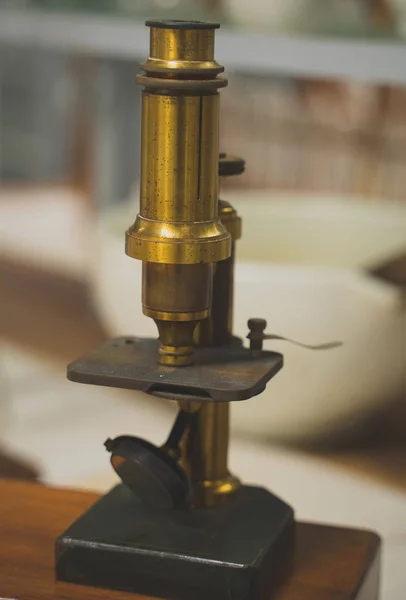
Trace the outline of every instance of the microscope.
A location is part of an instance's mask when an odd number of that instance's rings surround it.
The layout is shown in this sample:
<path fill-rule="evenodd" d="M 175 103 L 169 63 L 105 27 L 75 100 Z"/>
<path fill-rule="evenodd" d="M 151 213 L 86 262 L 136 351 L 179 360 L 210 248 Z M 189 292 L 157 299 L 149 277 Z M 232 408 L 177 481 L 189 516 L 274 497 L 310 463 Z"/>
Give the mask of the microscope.
<path fill-rule="evenodd" d="M 241 235 L 241 219 L 229 203 L 219 199 L 219 178 L 241 174 L 245 161 L 219 152 L 219 90 L 228 84 L 220 74 L 225 70 L 214 60 L 214 35 L 218 24 L 189 21 L 150 21 L 145 23 L 150 29 L 150 54 L 136 80 L 142 89 L 140 211 L 126 233 L 125 250 L 128 256 L 142 261 L 142 312 L 156 322 L 158 338 L 121 337 L 113 339 L 68 366 L 68 379 L 75 382 L 136 390 L 177 403 L 178 414 L 166 441 L 159 447 L 139 437 L 123 435 L 105 442 L 111 463 L 122 482 L 94 504 L 56 540 L 55 565 L 57 580 L 178 600 L 266 600 L 285 577 L 289 577 L 295 545 L 295 514 L 288 504 L 264 488 L 244 484 L 228 469 L 229 422 L 230 402 L 246 401 L 262 392 L 283 365 L 282 355 L 262 348 L 267 335 L 265 319 L 251 318 L 247 325 L 247 341 L 233 335 L 233 287 L 236 244 Z"/>

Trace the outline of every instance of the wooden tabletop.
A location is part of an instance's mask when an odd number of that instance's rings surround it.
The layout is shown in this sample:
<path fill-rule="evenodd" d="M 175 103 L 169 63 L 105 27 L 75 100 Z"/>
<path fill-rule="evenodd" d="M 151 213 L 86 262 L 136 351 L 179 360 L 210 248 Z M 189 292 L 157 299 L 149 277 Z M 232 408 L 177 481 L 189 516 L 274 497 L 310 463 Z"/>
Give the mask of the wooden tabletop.
<path fill-rule="evenodd" d="M 54 573 L 54 540 L 63 530 L 97 499 L 96 494 L 48 488 L 32 483 L 0 480 L 0 597 L 21 600 L 108 600 L 124 600 L 128 598 L 146 598 L 122 592 L 115 592 L 70 584 L 55 582 Z M 297 527 L 297 540 L 292 575 L 278 590 L 272 600 L 377 600 L 379 569 L 379 539 L 371 532 L 355 531 L 301 523 Z"/>

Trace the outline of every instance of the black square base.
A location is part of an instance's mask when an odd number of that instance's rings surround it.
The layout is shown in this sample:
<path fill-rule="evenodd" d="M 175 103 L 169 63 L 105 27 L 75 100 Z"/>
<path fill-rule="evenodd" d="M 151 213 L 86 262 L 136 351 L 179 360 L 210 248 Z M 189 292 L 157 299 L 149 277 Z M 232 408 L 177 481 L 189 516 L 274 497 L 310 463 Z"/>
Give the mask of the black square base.
<path fill-rule="evenodd" d="M 153 509 L 141 503 L 125 485 L 119 485 L 98 501 L 56 540 L 56 575 L 59 580 L 111 589 L 125 590 L 159 597 L 180 600 L 253 600 L 269 598 L 269 590 L 273 582 L 279 580 L 283 565 L 293 550 L 294 527 L 293 512 L 289 506 L 263 488 L 244 486 L 228 505 L 213 509 L 182 511 Z"/>

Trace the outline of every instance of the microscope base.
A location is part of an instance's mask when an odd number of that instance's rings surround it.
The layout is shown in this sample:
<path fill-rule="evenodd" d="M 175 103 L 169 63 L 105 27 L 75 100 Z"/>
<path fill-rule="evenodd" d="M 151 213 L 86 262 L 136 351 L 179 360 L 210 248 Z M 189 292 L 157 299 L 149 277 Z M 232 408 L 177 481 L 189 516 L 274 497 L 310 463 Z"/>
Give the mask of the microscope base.
<path fill-rule="evenodd" d="M 229 504 L 219 508 L 187 511 L 159 510 L 143 505 L 125 485 L 118 485 L 98 501 L 56 540 L 56 575 L 59 580 L 111 589 L 124 590 L 148 595 L 181 600 L 230 600 L 253 600 L 269 598 L 270 588 L 281 580 L 281 576 L 293 550 L 294 534 L 293 511 L 288 505 L 263 488 L 243 486 Z"/>

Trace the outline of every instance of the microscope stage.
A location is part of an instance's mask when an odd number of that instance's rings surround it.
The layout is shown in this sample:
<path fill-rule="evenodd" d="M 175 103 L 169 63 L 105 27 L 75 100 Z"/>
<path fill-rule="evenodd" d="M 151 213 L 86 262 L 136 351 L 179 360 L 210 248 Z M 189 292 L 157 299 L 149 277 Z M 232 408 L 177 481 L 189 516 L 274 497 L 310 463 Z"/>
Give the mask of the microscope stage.
<path fill-rule="evenodd" d="M 269 351 L 254 352 L 237 343 L 218 347 L 195 347 L 195 364 L 187 367 L 170 367 L 159 365 L 157 361 L 158 344 L 156 339 L 129 337 L 121 337 L 110 340 L 94 350 L 88 355 L 70 364 L 67 370 L 67 378 L 74 382 L 138 390 L 157 396 L 174 400 L 187 400 L 225 402 L 244 400 L 260 394 L 264 390 L 267 383 L 283 366 L 283 355 Z"/>

